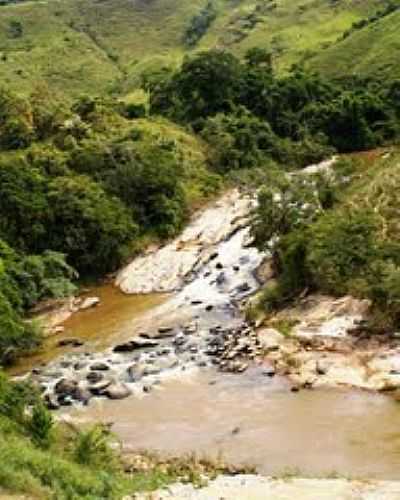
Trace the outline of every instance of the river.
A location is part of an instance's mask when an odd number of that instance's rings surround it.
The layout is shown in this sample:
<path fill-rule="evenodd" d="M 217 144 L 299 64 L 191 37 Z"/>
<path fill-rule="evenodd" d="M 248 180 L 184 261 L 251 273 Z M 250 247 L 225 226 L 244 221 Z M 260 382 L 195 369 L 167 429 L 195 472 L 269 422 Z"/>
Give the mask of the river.
<path fill-rule="evenodd" d="M 174 242 L 158 263 L 157 252 L 144 257 L 144 261 L 130 269 L 129 286 L 140 287 L 147 286 L 145 268 L 155 266 L 152 281 L 155 293 L 127 296 L 111 285 L 89 291 L 102 300 L 97 308 L 77 313 L 65 323 L 64 337 L 73 336 L 85 342 L 83 346 L 73 350 L 56 346 L 60 338 L 50 340 L 42 351 L 16 369 L 22 371 L 43 365 L 35 376 L 37 381 L 53 392 L 59 379 L 76 379 L 78 384 L 87 384 L 86 377 L 94 363 L 107 363 L 106 374 L 128 388 L 131 395 L 122 399 L 91 398 L 85 406 L 64 398 L 66 405 L 58 413 L 81 422 L 104 421 L 112 424 L 113 431 L 121 438 L 125 450 L 147 449 L 169 454 L 197 453 L 211 455 L 222 454 L 229 462 L 252 464 L 262 473 L 277 474 L 289 469 L 311 476 L 337 473 L 342 475 L 397 480 L 400 468 L 400 405 L 388 396 L 350 389 L 321 389 L 292 392 L 290 382 L 282 376 L 268 377 L 261 363 L 253 362 L 243 374 L 220 373 L 208 355 L 211 329 L 235 328 L 244 322 L 239 305 L 259 288 L 254 272 L 265 257 L 249 244 L 248 227 L 243 222 L 248 211 L 230 218 L 227 206 L 221 203 L 219 208 L 227 222 L 226 230 L 211 239 L 207 231 L 207 217 L 200 223 L 196 221 L 196 252 L 191 235 L 190 254 L 185 254 L 185 272 L 175 280 L 182 248 L 188 248 L 188 240 Z M 155 339 L 158 346 L 133 352 L 114 352 L 113 347 L 140 334 L 145 338 Z M 126 377 L 132 367 L 161 365 L 171 355 L 173 363 L 133 378 Z M 160 330 L 173 328 L 173 336 L 159 337 Z M 168 274 L 168 266 L 175 272 L 173 281 Z M 219 217 L 214 206 L 211 217 Z M 229 206 L 241 197 L 236 196 Z"/>

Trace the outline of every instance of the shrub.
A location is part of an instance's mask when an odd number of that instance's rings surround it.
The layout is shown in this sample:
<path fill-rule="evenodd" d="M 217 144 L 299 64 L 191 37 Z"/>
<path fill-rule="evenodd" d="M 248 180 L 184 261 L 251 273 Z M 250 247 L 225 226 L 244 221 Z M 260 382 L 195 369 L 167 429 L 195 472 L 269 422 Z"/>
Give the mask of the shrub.
<path fill-rule="evenodd" d="M 8 364 L 15 360 L 15 358 L 23 352 L 28 351 L 39 345 L 40 336 L 38 331 L 33 324 L 25 323 L 21 318 L 4 295 L 0 291 L 0 365 Z"/>
<path fill-rule="evenodd" d="M 49 448 L 53 440 L 53 432 L 54 422 L 51 413 L 47 409 L 42 402 L 38 402 L 33 407 L 31 416 L 27 423 L 27 427 L 34 443 L 38 446 L 45 449 Z"/>
<path fill-rule="evenodd" d="M 350 292 L 348 282 L 367 272 L 371 263 L 379 254 L 379 249 L 375 238 L 376 224 L 373 213 L 364 211 L 345 210 L 340 212 L 327 214 L 314 224 L 310 230 L 307 257 L 307 264 L 312 274 L 314 284 L 323 291 L 339 295 Z"/>
<path fill-rule="evenodd" d="M 212 1 L 209 1 L 203 9 L 195 16 L 192 19 L 189 26 L 185 32 L 183 37 L 184 43 L 190 47 L 194 47 L 207 31 L 208 29 L 215 19 L 217 14 L 215 7 Z"/>
<path fill-rule="evenodd" d="M 120 263 L 125 254 L 128 245 L 135 237 L 137 228 L 126 209 L 118 199 L 107 196 L 100 186 L 84 175 L 74 177 L 57 177 L 49 183 L 48 198 L 52 211 L 47 230 L 47 238 L 43 243 L 43 247 L 65 252 L 68 256 L 71 263 L 82 273 L 100 273 L 115 269 Z"/>
<path fill-rule="evenodd" d="M 212 162 L 216 169 L 222 172 L 226 172 L 235 169 L 254 167 L 262 164 L 269 157 L 274 157 L 277 147 L 278 139 L 272 131 L 268 123 L 264 122 L 252 115 L 244 108 L 238 108 L 235 113 L 229 114 L 218 114 L 205 122 L 201 132 L 202 137 L 213 147 Z"/>
<path fill-rule="evenodd" d="M 32 141 L 34 137 L 34 132 L 32 111 L 29 102 L 4 89 L 0 89 L 0 147 L 6 150 L 24 148 L 28 146 Z"/>
<path fill-rule="evenodd" d="M 102 467 L 106 469 L 114 469 L 116 466 L 116 456 L 111 447 L 112 436 L 108 429 L 101 425 L 97 425 L 87 430 L 80 431 L 77 436 L 73 448 L 73 455 L 76 462 L 82 465 Z"/>
<path fill-rule="evenodd" d="M 28 384 L 21 382 L 15 383 L 8 380 L 5 374 L 0 371 L 0 414 L 11 419 L 16 424 L 24 426 L 26 422 L 26 418 L 25 411 L 27 406 L 38 401 L 38 396 L 36 391 Z"/>

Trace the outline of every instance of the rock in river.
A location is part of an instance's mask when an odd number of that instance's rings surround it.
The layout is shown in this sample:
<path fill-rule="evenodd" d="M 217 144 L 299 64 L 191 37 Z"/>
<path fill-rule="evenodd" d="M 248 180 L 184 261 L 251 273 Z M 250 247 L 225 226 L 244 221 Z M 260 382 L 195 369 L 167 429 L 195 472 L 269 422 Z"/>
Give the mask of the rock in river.
<path fill-rule="evenodd" d="M 137 337 L 137 338 L 125 343 L 115 346 L 113 350 L 116 353 L 126 353 L 131 352 L 138 349 L 149 348 L 155 347 L 159 345 L 158 341 L 146 338 Z"/>
<path fill-rule="evenodd" d="M 131 395 L 131 391 L 125 384 L 121 383 L 112 383 L 112 384 L 108 386 L 106 390 L 104 391 L 104 395 L 113 400 L 123 399 Z"/>
<path fill-rule="evenodd" d="M 90 370 L 95 371 L 108 371 L 110 368 L 108 364 L 101 362 L 97 362 L 99 363 L 95 363 L 90 366 Z"/>
<path fill-rule="evenodd" d="M 56 394 L 61 395 L 69 395 L 73 396 L 75 393 L 77 389 L 78 383 L 76 380 L 72 379 L 67 379 L 63 378 L 57 382 L 54 389 Z"/>
<path fill-rule="evenodd" d="M 79 308 L 81 310 L 85 310 L 98 306 L 100 303 L 100 299 L 97 297 L 87 297 L 82 303 Z"/>
<path fill-rule="evenodd" d="M 58 347 L 65 347 L 69 346 L 74 347 L 79 347 L 83 345 L 85 343 L 80 340 L 76 338 L 70 338 L 68 339 L 64 339 L 60 340 L 57 344 Z"/>

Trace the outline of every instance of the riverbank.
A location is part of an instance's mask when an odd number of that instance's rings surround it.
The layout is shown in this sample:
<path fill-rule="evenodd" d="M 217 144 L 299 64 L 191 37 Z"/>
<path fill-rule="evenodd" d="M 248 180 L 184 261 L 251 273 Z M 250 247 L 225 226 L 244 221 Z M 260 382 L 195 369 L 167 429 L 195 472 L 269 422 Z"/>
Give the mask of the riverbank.
<path fill-rule="evenodd" d="M 192 485 L 176 484 L 171 486 L 165 490 L 149 494 L 141 494 L 131 497 L 136 500 L 219 500 L 223 499 L 248 500 L 336 500 L 340 499 L 353 500 L 398 500 L 400 496 L 400 482 L 351 481 L 344 479 L 307 479 L 295 478 L 277 479 L 258 476 L 244 475 L 239 475 L 234 477 L 220 476 L 205 487 L 200 489 L 196 488 Z"/>
<path fill-rule="evenodd" d="M 356 388 L 390 393 L 398 399 L 400 387 L 400 339 L 397 331 L 383 335 L 371 335 L 363 326 L 368 317 L 370 303 L 365 300 L 358 300 L 349 296 L 340 298 L 318 295 L 309 295 L 298 301 L 296 305 L 285 309 L 269 318 L 266 326 L 259 328 L 258 335 L 266 355 L 265 359 L 271 363 L 277 373 L 287 376 L 294 384 L 294 389 L 324 387 L 330 388 L 339 387 Z"/>

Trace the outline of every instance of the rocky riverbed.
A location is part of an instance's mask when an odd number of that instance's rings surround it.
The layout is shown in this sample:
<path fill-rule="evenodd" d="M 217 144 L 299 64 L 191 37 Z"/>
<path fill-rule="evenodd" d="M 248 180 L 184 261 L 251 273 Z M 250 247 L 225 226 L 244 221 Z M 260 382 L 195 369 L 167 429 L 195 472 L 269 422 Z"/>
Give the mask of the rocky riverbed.
<path fill-rule="evenodd" d="M 116 282 L 126 293 L 171 291 L 175 292 L 166 302 L 153 310 L 150 317 L 143 317 L 143 330 L 139 326 L 121 336 L 124 340 L 113 345 L 105 352 L 91 352 L 79 338 L 63 338 L 62 346 L 70 346 L 73 351 L 43 366 L 34 368 L 29 377 L 39 385 L 50 408 L 55 409 L 77 403 L 88 404 L 93 397 L 106 397 L 110 399 L 122 399 L 133 394 L 142 395 L 157 389 L 165 378 L 176 377 L 207 367 L 215 367 L 219 370 L 240 373 L 247 370 L 249 362 L 262 355 L 256 332 L 243 319 L 240 309 L 243 300 L 257 291 L 259 284 L 255 272 L 265 257 L 251 245 L 247 220 L 255 200 L 234 190 L 226 195 L 214 205 L 210 206 L 197 217 L 180 238 L 156 252 L 149 253 L 136 260 L 119 275 Z"/>
<path fill-rule="evenodd" d="M 400 340 L 396 334 L 391 337 L 372 338 L 364 336 L 361 326 L 367 315 L 369 303 L 348 297 L 338 299 L 316 296 L 306 297 L 294 307 L 281 312 L 257 329 L 243 320 L 242 304 L 260 288 L 260 281 L 270 278 L 268 258 L 251 246 L 248 224 L 248 218 L 255 203 L 254 198 L 233 190 L 197 215 L 181 236 L 162 248 L 148 252 L 120 272 L 115 283 L 125 293 L 171 292 L 170 297 L 146 315 L 129 331 L 120 332 L 118 342 L 111 339 L 108 349 L 97 352 L 78 337 L 63 338 L 58 344 L 70 348 L 70 352 L 42 366 L 36 366 L 28 376 L 39 385 L 50 408 L 55 409 L 77 403 L 88 404 L 92 398 L 103 397 L 120 400 L 133 394 L 142 396 L 160 387 L 165 379 L 178 377 L 203 369 L 211 368 L 226 372 L 243 373 L 254 362 L 263 364 L 271 377 L 277 374 L 288 377 L 292 382 L 291 391 L 322 386 L 331 387 L 344 386 L 396 392 L 400 385 Z M 76 310 L 85 310 L 98 305 L 98 299 L 90 297 L 73 304 Z M 331 162 L 324 162 L 320 168 L 331 168 Z"/>

